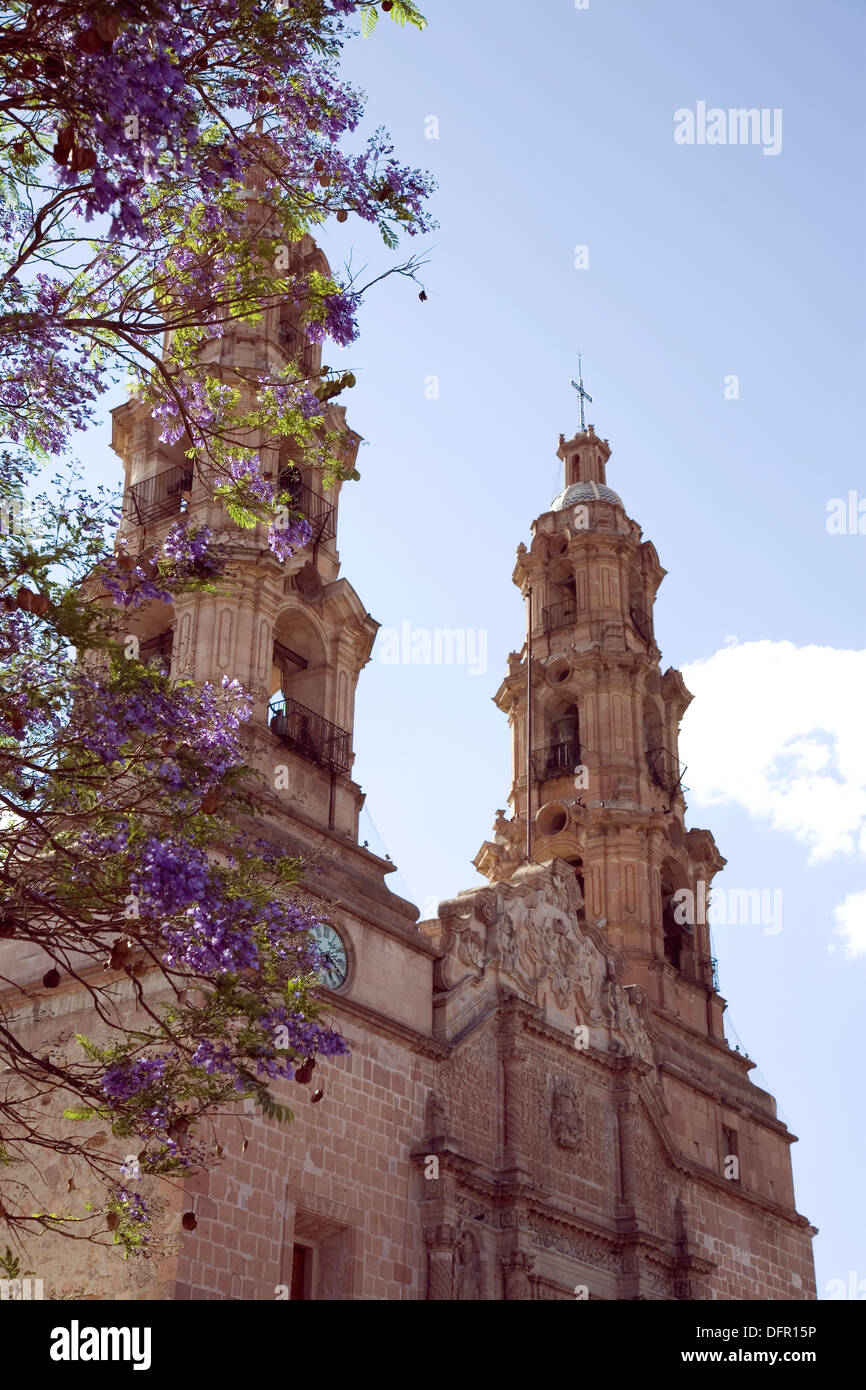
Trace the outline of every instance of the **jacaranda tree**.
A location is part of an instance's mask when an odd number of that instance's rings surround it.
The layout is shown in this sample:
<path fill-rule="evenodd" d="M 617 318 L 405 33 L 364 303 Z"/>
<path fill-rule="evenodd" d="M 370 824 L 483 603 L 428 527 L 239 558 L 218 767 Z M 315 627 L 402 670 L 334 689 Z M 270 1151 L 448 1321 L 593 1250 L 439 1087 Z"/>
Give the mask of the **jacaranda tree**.
<path fill-rule="evenodd" d="M 250 702 L 236 682 L 202 689 L 142 663 L 122 640 L 124 612 L 187 591 L 230 587 L 233 578 L 207 530 L 178 520 L 155 553 L 133 557 L 113 541 L 118 515 L 109 497 L 89 495 L 64 467 L 35 499 L 40 471 L 66 457 L 71 433 L 93 421 L 102 394 L 122 371 L 241 525 L 270 519 L 270 545 L 279 560 L 307 541 L 310 529 L 260 466 L 263 442 L 278 439 L 331 478 L 346 475 L 322 412 L 352 378 L 326 371 L 310 378 L 299 359 L 269 378 L 231 380 L 202 358 L 201 348 L 272 303 L 291 305 L 311 340 L 353 341 L 362 286 L 295 270 L 289 248 L 331 216 L 374 222 L 389 248 L 426 227 L 427 179 L 397 162 L 382 130 L 352 150 L 342 148 L 362 117 L 361 98 L 339 80 L 336 60 L 355 19 L 370 32 L 378 6 L 339 0 L 198 0 L 195 4 L 121 0 L 113 4 L 8 4 L 0 13 L 0 159 L 4 260 L 0 283 L 0 420 L 6 440 L 0 468 L 0 999 L 0 1085 L 0 1219 L 12 1232 L 42 1227 L 119 1242 L 125 1253 L 148 1245 L 147 1208 L 135 1186 L 140 1175 L 185 1172 L 215 1155 L 207 1123 L 238 1098 L 251 1097 L 266 1115 L 289 1117 L 271 1090 L 275 1078 L 311 1075 L 316 1056 L 344 1052 L 345 1042 L 319 1017 L 311 911 L 296 895 L 300 869 L 258 827 L 255 778 L 245 769 L 244 728 Z M 59 1051 L 26 1043 L 15 963 L 36 953 L 45 968 L 25 998 L 74 985 L 92 1005 L 93 1031 Z M 46 1150 L 80 1158 L 105 1179 L 105 1202 L 87 1218 L 34 1204 L 26 1175 Z M 135 1157 L 125 1176 L 90 1143 L 92 1119 L 101 1119 Z M 380 4 L 401 22 L 424 25 L 412 3 Z M 59 1128 L 42 1102 L 61 1095 L 66 1121 Z M 414 278 L 417 259 L 391 268 Z"/>

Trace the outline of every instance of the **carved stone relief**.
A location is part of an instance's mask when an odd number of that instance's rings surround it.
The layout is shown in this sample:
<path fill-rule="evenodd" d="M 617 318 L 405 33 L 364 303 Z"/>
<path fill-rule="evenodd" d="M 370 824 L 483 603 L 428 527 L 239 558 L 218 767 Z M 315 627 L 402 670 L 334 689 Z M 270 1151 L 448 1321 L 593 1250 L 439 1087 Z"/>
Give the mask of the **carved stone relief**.
<path fill-rule="evenodd" d="M 557 1080 L 554 1085 L 550 1119 L 551 1138 L 561 1147 L 571 1151 L 577 1151 L 582 1143 L 584 1131 L 584 1121 L 579 1111 L 573 1088 L 565 1081 Z"/>
<path fill-rule="evenodd" d="M 623 1054 L 634 1054 L 651 1063 L 652 1047 L 640 1001 L 617 981 L 615 958 L 607 952 L 604 935 L 584 917 L 584 901 L 572 866 L 555 860 L 549 865 L 523 867 L 510 880 L 473 890 L 440 904 L 441 942 L 445 955 L 436 965 L 438 987 L 449 991 L 469 980 L 507 986 L 531 1003 L 545 1008 L 549 1004 L 578 1024 L 589 1025 L 592 1044 Z"/>

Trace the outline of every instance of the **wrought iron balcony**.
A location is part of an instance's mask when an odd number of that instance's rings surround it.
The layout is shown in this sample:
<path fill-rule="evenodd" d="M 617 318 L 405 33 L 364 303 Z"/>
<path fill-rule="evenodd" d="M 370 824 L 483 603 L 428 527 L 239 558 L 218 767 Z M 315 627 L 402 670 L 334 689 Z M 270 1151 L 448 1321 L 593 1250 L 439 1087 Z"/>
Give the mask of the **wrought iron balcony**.
<path fill-rule="evenodd" d="M 576 619 L 576 600 L 572 597 L 542 609 L 542 627 L 544 632 L 550 632 L 558 628 L 574 623 Z"/>
<path fill-rule="evenodd" d="M 279 342 L 288 354 L 298 361 L 299 366 L 305 375 L 310 375 L 314 369 L 314 347 L 302 330 L 288 320 L 279 324 L 278 334 Z"/>
<path fill-rule="evenodd" d="M 632 605 L 629 610 L 632 623 L 644 642 L 651 646 L 653 640 L 652 627 L 652 623 L 648 614 L 638 606 Z"/>
<path fill-rule="evenodd" d="M 173 633 L 170 629 L 141 642 L 139 648 L 139 659 L 142 664 L 146 665 L 156 661 L 167 674 L 170 670 L 173 645 Z"/>
<path fill-rule="evenodd" d="M 270 715 L 269 726 L 273 733 L 296 752 L 321 766 L 337 772 L 348 772 L 350 763 L 350 734 L 294 699 L 278 696 L 270 701 L 269 710 Z"/>
<path fill-rule="evenodd" d="M 683 959 L 680 965 L 680 973 L 686 978 L 718 992 L 719 988 L 719 983 L 717 959 L 713 957 L 691 953 L 690 958 Z"/>
<path fill-rule="evenodd" d="M 280 490 L 289 494 L 292 506 L 306 517 L 312 529 L 312 542 L 315 546 L 324 540 L 334 539 L 336 535 L 335 508 L 305 483 L 298 472 L 293 466 L 280 471 L 278 485 Z"/>
<path fill-rule="evenodd" d="M 675 796 L 683 790 L 682 781 L 686 768 L 667 749 L 659 747 L 646 750 L 646 760 L 651 780 L 660 788 L 671 796 Z"/>
<path fill-rule="evenodd" d="M 537 781 L 541 783 L 563 776 L 573 776 L 577 767 L 581 764 L 579 740 L 571 739 L 557 742 L 532 752 L 532 766 Z"/>
<path fill-rule="evenodd" d="M 183 493 L 191 490 L 193 478 L 192 469 L 179 464 L 132 485 L 126 491 L 125 497 L 129 514 L 140 526 L 180 513 Z"/>

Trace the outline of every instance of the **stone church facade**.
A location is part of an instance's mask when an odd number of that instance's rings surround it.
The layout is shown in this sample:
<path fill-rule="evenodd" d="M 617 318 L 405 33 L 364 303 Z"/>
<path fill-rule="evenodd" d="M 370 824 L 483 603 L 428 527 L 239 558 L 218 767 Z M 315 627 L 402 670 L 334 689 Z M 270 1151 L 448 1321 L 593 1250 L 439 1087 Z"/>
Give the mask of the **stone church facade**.
<path fill-rule="evenodd" d="M 443 903 L 431 922 L 386 886 L 393 865 L 358 842 L 362 790 L 352 779 L 354 693 L 378 627 L 341 571 L 336 541 L 339 495 L 269 445 L 263 451 L 314 525 L 311 545 L 281 565 L 267 548 L 264 530 L 236 530 L 177 448 L 164 445 L 146 407 L 132 399 L 114 414 L 114 444 L 126 471 L 123 530 L 132 552 L 159 542 L 182 508 L 230 546 L 241 584 L 235 596 L 188 595 L 171 608 L 153 605 L 137 619 L 142 650 L 199 681 L 237 677 L 254 695 L 249 759 L 264 775 L 269 834 L 309 864 L 305 886 L 333 927 L 335 969 L 324 995 L 352 1053 L 318 1065 L 312 1083 L 281 1086 L 296 1119 L 285 1127 L 242 1109 L 218 1129 L 223 1153 L 213 1170 L 157 1191 L 168 1238 L 158 1257 L 122 1263 L 115 1254 L 45 1237 L 28 1254 L 48 1293 L 101 1298 L 287 1300 L 814 1299 L 811 1226 L 795 1209 L 788 1133 L 770 1096 L 749 1081 L 753 1063 L 728 1047 L 705 915 L 700 906 L 723 861 L 709 831 L 686 827 L 677 730 L 691 698 L 677 670 L 662 671 L 651 612 L 665 570 L 605 478 L 610 448 L 590 426 L 558 445 L 565 472 L 564 492 L 533 523 L 531 545 L 519 545 L 513 579 L 528 603 L 528 633 L 494 698 L 512 727 L 514 756 L 510 797 L 474 862 L 487 882 Z M 301 346 L 309 371 L 318 370 L 321 352 L 277 306 L 256 327 L 237 328 L 206 350 L 216 365 L 256 372 Z M 61 988 L 35 1009 L 32 972 L 25 959 L 15 963 L 33 1034 L 50 1047 L 82 1030 L 80 997 Z M 342 431 L 349 461 L 360 443 L 339 406 L 328 406 L 328 424 Z M 47 1190 L 66 1190 L 62 1157 L 43 1174 Z M 324 269 L 322 253 L 305 237 L 296 254 Z M 195 1231 L 181 1229 L 181 1212 L 193 1210 Z"/>

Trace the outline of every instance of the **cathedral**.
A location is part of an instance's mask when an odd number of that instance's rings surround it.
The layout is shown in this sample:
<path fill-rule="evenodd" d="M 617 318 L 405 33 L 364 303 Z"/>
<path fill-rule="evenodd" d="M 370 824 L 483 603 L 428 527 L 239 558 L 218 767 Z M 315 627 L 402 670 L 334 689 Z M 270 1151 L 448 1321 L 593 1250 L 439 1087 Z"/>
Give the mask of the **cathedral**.
<path fill-rule="evenodd" d="M 393 865 L 358 842 L 363 792 L 353 779 L 354 695 L 379 627 L 341 570 L 337 546 L 340 492 L 269 444 L 262 456 L 313 526 L 311 543 L 284 563 L 270 553 L 264 528 L 235 528 L 179 446 L 163 444 L 148 407 L 133 398 L 114 412 L 113 443 L 126 471 L 122 532 L 133 554 L 157 543 L 181 513 L 210 528 L 229 549 L 239 581 L 232 595 L 189 594 L 136 615 L 141 653 L 199 682 L 238 678 L 254 698 L 248 760 L 262 775 L 269 836 L 308 865 L 304 888 L 322 912 L 322 995 L 351 1055 L 318 1062 L 314 1081 L 277 1087 L 296 1117 L 288 1126 L 264 1119 L 248 1102 L 219 1127 L 222 1155 L 212 1170 L 157 1189 L 166 1241 L 160 1258 L 120 1260 L 115 1251 L 46 1237 L 28 1253 L 50 1296 L 184 1300 L 814 1300 L 811 1226 L 795 1207 L 788 1131 L 771 1097 L 749 1080 L 754 1064 L 728 1045 L 703 904 L 724 862 L 710 831 L 686 826 L 678 729 L 691 697 L 678 670 L 661 668 L 652 612 L 665 569 L 606 475 L 612 448 L 589 424 L 558 444 L 564 490 L 530 525 L 531 543 L 518 545 L 513 580 L 525 600 L 528 625 L 493 698 L 512 728 L 513 758 L 507 801 L 473 861 L 486 882 L 441 903 L 432 921 L 387 887 Z M 321 348 L 307 342 L 290 306 L 274 305 L 257 325 L 237 325 L 205 350 L 214 366 L 241 364 L 252 377 L 299 354 L 310 374 L 320 369 Z M 59 989 L 39 1028 L 75 1032 L 80 999 Z M 328 404 L 327 425 L 341 431 L 348 464 L 361 443 L 340 405 Z M 328 271 L 321 251 L 306 237 L 295 250 L 305 267 Z M 44 1180 L 63 1191 L 62 1159 Z"/>

